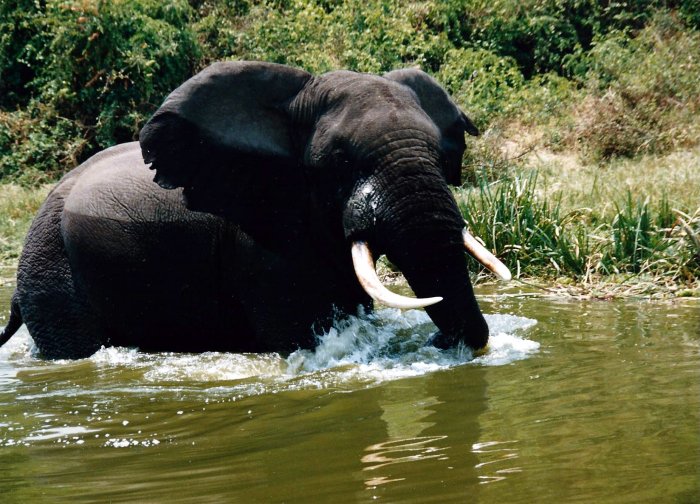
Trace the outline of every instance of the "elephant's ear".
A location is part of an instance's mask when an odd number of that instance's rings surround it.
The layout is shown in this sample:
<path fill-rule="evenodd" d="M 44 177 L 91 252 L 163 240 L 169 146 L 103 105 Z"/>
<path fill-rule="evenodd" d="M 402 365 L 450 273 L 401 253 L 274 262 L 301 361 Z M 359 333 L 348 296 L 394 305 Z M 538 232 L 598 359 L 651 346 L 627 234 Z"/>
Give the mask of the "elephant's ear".
<path fill-rule="evenodd" d="M 446 178 L 448 183 L 456 185 L 461 184 L 461 158 L 465 147 L 464 138 L 465 132 L 473 136 L 479 135 L 479 131 L 469 118 L 453 101 L 442 87 L 434 79 L 424 72 L 415 68 L 410 68 L 392 71 L 384 75 L 385 78 L 398 82 L 412 89 L 418 98 L 421 107 L 437 126 L 442 135 L 443 145 L 447 158 L 447 167 Z"/>
<path fill-rule="evenodd" d="M 215 153 L 226 153 L 233 159 L 246 159 L 249 165 L 255 165 L 258 158 L 290 159 L 294 156 L 291 135 L 291 121 L 286 111 L 286 106 L 312 77 L 309 73 L 282 65 L 259 62 L 220 62 L 212 65 L 190 79 L 170 94 L 141 131 L 139 139 L 144 159 L 156 172 L 155 181 L 164 188 L 188 187 L 197 176 L 196 171 L 202 169 Z"/>

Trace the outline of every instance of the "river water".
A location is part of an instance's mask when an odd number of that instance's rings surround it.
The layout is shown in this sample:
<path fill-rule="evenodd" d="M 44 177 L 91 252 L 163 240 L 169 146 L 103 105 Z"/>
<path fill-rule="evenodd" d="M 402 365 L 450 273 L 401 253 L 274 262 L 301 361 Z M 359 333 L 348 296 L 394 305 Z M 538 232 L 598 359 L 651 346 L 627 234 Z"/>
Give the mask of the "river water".
<path fill-rule="evenodd" d="M 422 345 L 434 328 L 424 312 L 388 310 L 350 319 L 321 337 L 318 348 L 289 355 L 187 354 L 143 354 L 134 349 L 105 348 L 87 360 L 49 362 L 34 357 L 31 339 L 24 328 L 0 350 L 0 502 L 216 502 L 437 502 L 612 502 L 700 502 L 700 304 L 697 299 L 666 302 L 556 300 L 482 288 L 477 291 L 493 335 L 487 353 L 475 357 L 465 350 L 439 351 Z M 7 314 L 10 288 L 1 288 L 0 313 Z"/>

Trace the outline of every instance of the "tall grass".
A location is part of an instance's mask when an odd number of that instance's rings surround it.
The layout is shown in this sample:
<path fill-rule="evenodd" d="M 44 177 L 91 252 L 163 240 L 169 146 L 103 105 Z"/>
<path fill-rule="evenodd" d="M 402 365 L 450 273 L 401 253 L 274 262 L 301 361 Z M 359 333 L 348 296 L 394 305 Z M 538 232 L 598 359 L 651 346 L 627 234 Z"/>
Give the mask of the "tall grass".
<path fill-rule="evenodd" d="M 457 199 L 469 228 L 484 240 L 486 246 L 498 252 L 502 260 L 519 276 L 548 276 L 566 274 L 577 276 L 583 275 L 587 270 L 587 260 L 591 247 L 589 238 L 580 220 L 582 213 L 578 211 L 562 214 L 560 201 L 556 199 L 542 198 L 537 195 L 537 171 L 514 177 L 504 182 L 489 183 L 486 179 L 480 178 L 477 189 L 459 192 Z"/>
<path fill-rule="evenodd" d="M 23 241 L 30 224 L 34 216 L 50 190 L 51 185 L 44 185 L 37 188 L 29 188 L 14 184 L 0 184 L 0 265 L 14 265 L 19 257 Z"/>
<path fill-rule="evenodd" d="M 652 205 L 649 198 L 636 200 L 629 191 L 622 200 L 615 203 L 615 212 L 611 219 L 606 219 L 590 207 L 563 211 L 559 195 L 548 195 L 537 188 L 538 173 L 535 171 L 493 183 L 482 177 L 475 188 L 457 190 L 456 197 L 466 221 L 473 233 L 482 238 L 486 246 L 498 255 L 517 277 L 536 277 L 545 278 L 570 277 L 586 283 L 601 275 L 624 274 L 631 276 L 647 275 L 677 282 L 693 283 L 700 280 L 700 246 L 697 239 L 700 234 L 700 207 L 692 213 L 671 209 L 666 198 Z"/>

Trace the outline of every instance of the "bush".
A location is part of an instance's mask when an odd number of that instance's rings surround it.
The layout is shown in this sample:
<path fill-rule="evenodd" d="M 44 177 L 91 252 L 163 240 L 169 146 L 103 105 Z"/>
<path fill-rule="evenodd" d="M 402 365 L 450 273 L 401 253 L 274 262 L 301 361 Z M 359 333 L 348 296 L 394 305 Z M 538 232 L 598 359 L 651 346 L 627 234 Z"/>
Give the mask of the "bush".
<path fill-rule="evenodd" d="M 447 0 L 439 2 L 429 2 L 429 25 L 439 32 L 444 32 L 455 47 L 469 47 L 486 49 L 502 57 L 512 58 L 527 79 L 537 74 L 555 72 L 561 75 L 585 75 L 586 68 L 580 60 L 596 41 L 604 38 L 611 33 L 632 33 L 648 24 L 659 9 L 678 9 L 689 26 L 696 26 L 699 16 L 696 1 L 693 7 L 694 0 L 667 1 L 651 0 L 621 0 L 613 2 L 600 2 L 596 0 Z"/>
<path fill-rule="evenodd" d="M 573 114 L 576 119 L 570 138 L 579 146 L 586 157 L 597 160 L 620 156 L 629 157 L 645 153 L 664 153 L 676 148 L 694 146 L 700 137 L 700 128 L 696 119 L 700 106 L 697 77 L 700 73 L 700 33 L 687 31 L 672 15 L 661 14 L 633 39 L 619 33 L 597 43 L 588 55 L 587 99 L 573 109 Z"/>
<path fill-rule="evenodd" d="M 426 69 L 437 69 L 450 46 L 445 35 L 432 31 L 426 24 L 426 11 L 421 3 L 407 4 L 398 0 L 352 0 L 345 2 L 290 2 L 289 7 L 275 8 L 269 2 L 262 2 L 252 7 L 245 20 L 245 27 L 240 35 L 237 47 L 230 53 L 238 59 L 260 59 L 299 66 L 316 73 L 342 68 L 363 72 L 381 73 L 400 67 L 418 65 Z"/>
<path fill-rule="evenodd" d="M 442 82 L 453 97 L 468 110 L 476 125 L 482 129 L 495 116 L 509 113 L 516 94 L 525 84 L 525 80 L 514 59 L 507 57 L 501 57 L 490 51 L 483 49 L 453 49 L 446 54 L 445 60 L 436 77 Z"/>
<path fill-rule="evenodd" d="M 663 151 L 698 141 L 697 99 L 693 81 L 698 72 L 698 10 L 695 0 L 624 0 L 602 3 L 591 0 L 423 0 L 412 2 L 392 0 L 206 0 L 6 0 L 0 4 L 0 177 L 19 177 L 30 172 L 54 177 L 103 147 L 135 138 L 141 125 L 171 90 L 212 61 L 224 59 L 257 59 L 299 66 L 317 74 L 339 68 L 378 73 L 405 66 L 419 66 L 442 81 L 483 130 L 500 127 L 506 122 L 549 127 L 552 142 L 577 148 L 593 159 Z"/>
<path fill-rule="evenodd" d="M 36 102 L 32 102 L 30 108 L 9 113 L 0 112 L 0 175 L 27 185 L 41 184 L 58 179 L 66 167 L 76 166 L 87 143 L 83 136 L 83 132 L 76 123 L 66 118 L 58 116 L 53 110 Z"/>
<path fill-rule="evenodd" d="M 20 64 L 13 65 L 7 57 L 0 59 L 0 73 L 11 77 L 5 85 L 8 95 L 3 106 L 19 106 L 26 102 L 26 113 L 20 114 L 28 129 L 18 136 L 12 126 L 18 121 L 5 114 L 2 127 L 2 176 L 21 172 L 29 162 L 38 171 L 55 174 L 66 167 L 62 162 L 80 160 L 100 149 L 119 142 L 133 140 L 141 124 L 171 90 L 192 74 L 199 57 L 199 50 L 193 31 L 188 27 L 193 9 L 183 0 L 165 3 L 155 0 L 61 2 L 48 0 L 43 8 L 39 3 L 18 2 L 15 9 L 29 9 L 21 14 L 16 11 L 4 12 L 5 19 L 23 19 L 10 44 L 4 43 L 7 53 L 19 57 Z M 22 82 L 18 75 L 31 75 L 31 82 Z M 20 145 L 23 137 L 34 145 Z"/>
<path fill-rule="evenodd" d="M 39 10 L 33 0 L 7 0 L 0 3 L 0 108 L 13 108 L 17 106 L 26 106 L 30 95 L 25 86 L 32 81 L 35 76 L 33 56 L 34 49 L 32 43 L 37 43 Z"/>

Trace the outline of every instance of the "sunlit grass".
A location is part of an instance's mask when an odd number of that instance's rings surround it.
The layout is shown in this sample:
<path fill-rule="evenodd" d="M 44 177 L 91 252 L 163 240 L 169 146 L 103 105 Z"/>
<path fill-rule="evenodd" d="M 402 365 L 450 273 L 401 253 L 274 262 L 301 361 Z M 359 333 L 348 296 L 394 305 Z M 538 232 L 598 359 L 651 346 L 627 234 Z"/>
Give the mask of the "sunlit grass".
<path fill-rule="evenodd" d="M 582 164 L 575 155 L 569 154 L 556 155 L 549 153 L 534 154 L 527 160 L 526 167 L 538 170 L 538 191 L 551 197 L 556 195 L 565 209 L 590 208 L 595 210 L 597 214 L 610 218 L 616 211 L 616 204 L 629 193 L 635 198 L 649 198 L 651 202 L 661 202 L 665 200 L 670 208 L 691 211 L 700 206 L 700 147 L 690 150 L 684 150 L 661 156 L 646 155 L 635 159 L 619 159 L 603 164 Z"/>
<path fill-rule="evenodd" d="M 579 165 L 571 160 L 556 163 L 551 160 L 539 163 L 539 168 L 513 168 L 509 177 L 494 182 L 482 177 L 476 187 L 457 190 L 456 197 L 470 227 L 509 267 L 518 278 L 569 279 L 585 285 L 614 277 L 618 283 L 633 279 L 663 285 L 686 286 L 697 290 L 700 278 L 700 173 L 692 168 L 700 157 L 698 151 L 657 158 L 649 157 L 593 167 Z"/>
<path fill-rule="evenodd" d="M 37 188 L 29 188 L 13 184 L 0 184 L 0 264 L 7 266 L 12 266 L 16 265 L 26 233 L 33 218 L 52 186 L 44 185 Z"/>

